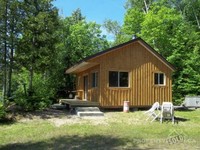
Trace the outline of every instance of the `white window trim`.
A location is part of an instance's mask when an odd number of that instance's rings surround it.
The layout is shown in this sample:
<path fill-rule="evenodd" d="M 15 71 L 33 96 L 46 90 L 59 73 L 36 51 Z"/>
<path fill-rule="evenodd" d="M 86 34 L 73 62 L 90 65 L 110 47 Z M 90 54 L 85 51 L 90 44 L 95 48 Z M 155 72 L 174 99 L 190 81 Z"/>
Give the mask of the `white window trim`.
<path fill-rule="evenodd" d="M 154 75 L 154 85 L 159 86 L 166 86 L 166 77 L 165 73 L 161 72 L 155 72 Z M 163 80 L 163 84 L 161 84 L 159 83 L 160 81 L 160 74 L 163 74 L 164 79 Z M 155 84 L 155 74 L 158 74 L 158 80 L 158 84 Z"/>

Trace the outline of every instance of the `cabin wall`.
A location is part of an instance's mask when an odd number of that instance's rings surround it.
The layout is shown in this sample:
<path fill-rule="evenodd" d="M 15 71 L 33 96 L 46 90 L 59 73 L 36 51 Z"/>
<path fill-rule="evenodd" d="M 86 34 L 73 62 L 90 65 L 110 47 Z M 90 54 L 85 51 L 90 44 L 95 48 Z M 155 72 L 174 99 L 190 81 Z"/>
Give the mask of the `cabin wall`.
<path fill-rule="evenodd" d="M 161 103 L 164 101 L 172 101 L 172 93 L 171 89 L 172 89 L 171 75 L 172 71 L 162 62 L 158 58 L 153 55 L 143 46 L 137 42 L 122 47 L 111 52 L 103 55 L 99 57 L 96 57 L 90 60 L 92 62 L 96 62 L 100 64 L 99 66 L 90 69 L 85 71 L 78 74 L 78 79 L 83 80 L 84 75 L 89 75 L 89 84 L 91 83 L 91 79 L 90 75 L 93 70 L 98 70 L 99 74 L 99 85 L 96 89 L 92 88 L 89 88 L 88 93 L 88 100 L 95 101 L 99 101 L 102 107 L 119 107 L 123 106 L 123 102 L 126 100 L 130 101 L 130 107 L 141 107 L 150 106 L 157 101 Z M 108 82 L 109 84 L 109 71 L 125 71 L 129 72 L 129 87 L 121 88 L 117 88 L 109 87 Z M 154 73 L 159 72 L 165 73 L 166 78 L 166 82 L 165 86 L 160 86 L 154 85 Z M 83 89 L 83 81 L 79 81 L 81 83 L 78 87 L 79 94 L 84 98 Z"/>
<path fill-rule="evenodd" d="M 100 70 L 98 69 L 100 68 L 98 64 L 97 66 L 91 68 L 85 71 L 78 74 L 77 75 L 77 79 L 76 77 L 77 81 L 76 80 L 77 93 L 78 97 L 83 100 L 84 98 L 85 100 L 84 93 L 84 76 L 88 76 L 88 85 L 87 85 L 88 87 L 87 100 L 92 101 L 98 102 L 99 100 L 100 95 L 99 90 L 100 92 L 99 84 L 100 84 L 98 79 L 98 86 L 96 87 L 92 87 L 92 73 L 94 72 L 98 72 L 98 74 Z"/>

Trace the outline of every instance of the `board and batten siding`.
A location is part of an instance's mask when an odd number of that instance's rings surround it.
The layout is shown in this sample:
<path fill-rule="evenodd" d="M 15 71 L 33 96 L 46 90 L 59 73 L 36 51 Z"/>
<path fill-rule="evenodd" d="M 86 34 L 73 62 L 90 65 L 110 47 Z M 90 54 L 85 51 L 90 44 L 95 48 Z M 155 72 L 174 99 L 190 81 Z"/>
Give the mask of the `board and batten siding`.
<path fill-rule="evenodd" d="M 88 76 L 88 95 L 87 100 L 97 102 L 99 102 L 100 88 L 99 89 L 100 80 L 98 80 L 98 86 L 96 87 L 92 87 L 92 73 L 97 72 L 98 72 L 98 76 L 99 74 L 99 65 L 95 66 L 97 67 L 93 67 L 85 71 L 78 74 L 77 73 L 77 77 L 76 80 L 77 78 L 76 84 L 77 94 L 80 99 L 84 99 L 84 76 Z"/>
<path fill-rule="evenodd" d="M 83 86 L 83 76 L 87 74 L 89 78 L 88 93 L 88 100 L 93 101 L 98 101 L 102 107 L 107 107 L 111 108 L 123 106 L 124 101 L 126 100 L 130 101 L 130 107 L 142 107 L 151 106 L 154 102 L 158 101 L 160 104 L 164 101 L 172 101 L 172 80 L 171 78 L 172 70 L 156 57 L 142 45 L 138 41 L 124 46 L 119 48 L 115 50 L 93 58 L 87 62 L 94 62 L 99 64 L 98 66 L 94 67 L 82 72 L 77 75 L 77 80 L 81 80 L 77 84 L 78 95 L 82 98 L 84 97 Z M 121 88 L 123 87 L 109 87 L 109 71 L 122 71 L 129 72 L 129 87 Z M 165 73 L 165 85 L 163 86 L 154 85 L 154 73 Z M 91 88 L 91 73 L 96 70 L 99 74 L 99 83 L 97 88 Z"/>

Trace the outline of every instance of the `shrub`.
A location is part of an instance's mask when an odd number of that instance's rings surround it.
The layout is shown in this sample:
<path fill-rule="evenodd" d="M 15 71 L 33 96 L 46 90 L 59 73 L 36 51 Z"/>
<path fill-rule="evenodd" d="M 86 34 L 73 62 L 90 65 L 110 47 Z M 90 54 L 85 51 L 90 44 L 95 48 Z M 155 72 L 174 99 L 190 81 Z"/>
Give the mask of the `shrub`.
<path fill-rule="evenodd" d="M 20 95 L 16 95 L 15 102 L 17 105 L 21 107 L 21 109 L 26 110 L 24 111 L 40 110 L 47 108 L 51 103 L 51 102 L 48 98 L 44 98 L 36 95 L 26 96 Z"/>
<path fill-rule="evenodd" d="M 33 86 L 33 90 L 31 91 L 30 91 L 27 89 L 28 85 L 28 77 L 29 79 L 28 72 L 25 70 L 23 70 L 23 71 L 20 75 L 16 77 L 18 82 L 18 83 L 15 84 L 17 85 L 15 93 L 15 103 L 23 109 L 23 110 L 28 111 L 35 110 L 39 110 L 47 108 L 52 102 L 52 100 L 50 100 L 54 95 L 54 89 L 49 86 L 50 83 L 49 82 L 47 76 L 45 79 L 44 75 L 40 74 L 34 74 Z"/>
<path fill-rule="evenodd" d="M 6 111 L 4 106 L 2 102 L 0 102 L 0 119 L 1 119 L 5 118 L 6 114 Z"/>

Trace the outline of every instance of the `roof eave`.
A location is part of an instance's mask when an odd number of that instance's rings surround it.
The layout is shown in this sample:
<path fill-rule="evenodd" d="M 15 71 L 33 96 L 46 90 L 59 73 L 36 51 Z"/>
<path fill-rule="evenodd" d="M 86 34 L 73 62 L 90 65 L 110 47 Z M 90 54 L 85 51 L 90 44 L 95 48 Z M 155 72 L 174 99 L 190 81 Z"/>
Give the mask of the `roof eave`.
<path fill-rule="evenodd" d="M 99 64 L 93 62 L 89 62 L 83 61 L 84 62 L 80 62 L 79 64 L 73 66 L 65 71 L 66 74 L 78 73 L 86 70 Z"/>
<path fill-rule="evenodd" d="M 66 71 L 67 74 L 72 73 L 77 73 L 85 70 L 96 65 L 98 64 L 96 63 L 92 62 L 88 62 L 91 60 L 97 57 L 99 57 L 110 52 L 112 52 L 112 51 L 127 45 L 132 43 L 134 42 L 138 42 L 142 45 L 151 53 L 162 62 L 171 70 L 174 71 L 176 70 L 174 66 L 169 62 L 161 55 L 156 51 L 148 44 L 141 38 L 138 38 L 134 39 L 125 43 L 119 45 L 108 49 L 104 51 L 102 51 L 98 53 L 85 58 L 86 59 L 84 59 L 76 65 L 75 65 L 68 69 Z"/>

